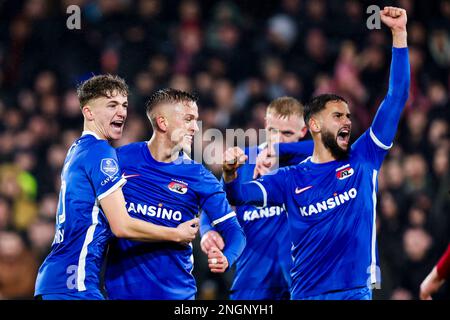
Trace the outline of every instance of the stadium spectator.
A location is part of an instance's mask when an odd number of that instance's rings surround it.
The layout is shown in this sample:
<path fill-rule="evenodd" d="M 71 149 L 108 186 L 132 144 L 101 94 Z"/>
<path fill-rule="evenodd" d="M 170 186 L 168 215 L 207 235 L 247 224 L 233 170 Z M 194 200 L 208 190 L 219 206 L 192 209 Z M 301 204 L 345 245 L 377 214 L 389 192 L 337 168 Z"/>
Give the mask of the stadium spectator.
<path fill-rule="evenodd" d="M 450 272 L 450 244 L 446 250 L 432 270 L 423 281 L 420 286 L 420 298 L 423 300 L 430 300 L 432 294 L 439 290 L 439 289 L 444 283 L 448 279 Z"/>

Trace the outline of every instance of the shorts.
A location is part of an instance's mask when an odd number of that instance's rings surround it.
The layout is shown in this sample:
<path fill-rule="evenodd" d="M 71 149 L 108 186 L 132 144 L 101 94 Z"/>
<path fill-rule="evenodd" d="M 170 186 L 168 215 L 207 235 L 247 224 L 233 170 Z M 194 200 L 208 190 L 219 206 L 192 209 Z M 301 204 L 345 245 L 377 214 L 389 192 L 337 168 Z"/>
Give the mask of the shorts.
<path fill-rule="evenodd" d="M 230 294 L 230 300 L 290 300 L 290 293 L 288 288 L 274 288 L 272 289 L 251 289 L 233 290 Z"/>
<path fill-rule="evenodd" d="M 105 297 L 100 293 L 102 292 L 91 292 L 81 291 L 83 292 L 67 293 L 43 294 L 39 295 L 34 298 L 37 300 L 105 300 Z"/>
<path fill-rule="evenodd" d="M 349 289 L 347 290 L 335 291 L 322 294 L 311 296 L 304 298 L 300 298 L 300 300 L 372 300 L 372 290 L 367 287 L 361 287 L 357 288 Z"/>

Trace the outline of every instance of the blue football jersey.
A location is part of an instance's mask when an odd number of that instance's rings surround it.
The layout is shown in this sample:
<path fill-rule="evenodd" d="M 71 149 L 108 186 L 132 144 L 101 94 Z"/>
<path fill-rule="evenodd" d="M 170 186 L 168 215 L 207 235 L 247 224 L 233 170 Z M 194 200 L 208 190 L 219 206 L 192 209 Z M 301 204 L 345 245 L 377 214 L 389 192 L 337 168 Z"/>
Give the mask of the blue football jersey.
<path fill-rule="evenodd" d="M 376 243 L 376 199 L 378 171 L 387 152 L 392 145 L 401 115 L 408 97 L 410 78 L 408 47 L 397 48 L 393 47 L 388 91 L 377 112 L 370 128 L 352 145 L 347 159 L 318 164 L 313 162 L 308 158 L 298 165 L 279 169 L 272 175 L 268 174 L 256 181 L 240 184 L 235 181 L 226 185 L 227 196 L 237 204 L 276 205 L 284 204 L 288 214 L 288 222 L 292 244 L 293 267 L 291 271 L 292 280 L 291 299 L 336 297 L 349 298 L 358 296 L 362 299 L 370 297 L 366 290 L 357 290 L 364 287 L 369 288 L 381 282 Z M 343 294 L 334 295 L 333 293 L 353 292 L 350 296 Z"/>
<path fill-rule="evenodd" d="M 251 205 L 241 205 L 236 207 L 237 218 L 246 235 L 247 241 L 246 247 L 237 261 L 230 297 L 232 299 L 276 299 L 282 297 L 282 293 L 286 292 L 289 297 L 290 281 L 290 269 L 292 264 L 291 249 L 291 244 L 288 231 L 287 217 L 283 206 L 274 206 L 258 207 Z M 237 183 L 245 183 L 253 180 L 253 173 L 255 166 L 254 161 L 249 160 L 238 169 Z M 298 158 L 302 151 L 308 155 L 312 154 L 313 142 L 308 141 L 296 144 L 296 159 L 304 160 L 305 156 Z M 263 144 L 257 147 L 246 148 L 245 153 L 251 160 L 266 146 Z M 202 218 L 202 225 L 210 221 Z M 210 228 L 204 226 L 204 232 Z"/>
<path fill-rule="evenodd" d="M 378 171 L 389 147 L 384 145 L 375 137 L 370 129 L 366 132 L 352 145 L 349 158 L 321 164 L 312 163 L 309 157 L 298 165 L 278 169 L 274 174 L 268 175 L 244 185 L 247 189 L 243 195 L 253 199 L 253 203 L 267 206 L 284 204 L 288 214 L 288 222 L 292 244 L 292 256 L 294 260 L 291 272 L 292 281 L 291 292 L 292 299 L 299 299 L 337 290 L 342 290 L 373 285 L 380 282 L 376 242 L 375 216 L 377 181 Z M 227 184 L 227 190 L 233 187 L 234 183 Z M 259 194 L 253 194 L 259 190 Z"/>
<path fill-rule="evenodd" d="M 117 149 L 118 158 L 125 176 L 129 179 L 123 190 L 128 212 L 132 217 L 169 227 L 176 227 L 181 223 L 193 219 L 203 209 L 215 225 L 224 224 L 236 218 L 233 210 L 226 199 L 226 195 L 221 184 L 206 168 L 183 155 L 173 162 L 167 163 L 155 161 L 148 148 L 147 142 L 139 142 L 127 145 Z M 105 280 L 107 292 L 110 299 L 194 299 L 196 292 L 196 283 L 192 274 L 193 264 L 192 247 L 178 244 L 174 242 L 144 242 L 118 239 L 110 245 Z"/>
<path fill-rule="evenodd" d="M 123 185 L 127 181 L 122 178 L 115 150 L 110 146 L 106 140 L 100 140 L 93 132 L 83 132 L 82 136 L 73 143 L 68 152 L 61 175 L 61 187 L 58 207 L 56 215 L 56 234 L 49 254 L 39 269 L 35 287 L 35 295 L 48 294 L 58 294 L 80 292 L 100 292 L 100 275 L 108 242 L 112 236 L 107 220 L 99 205 L 99 201 Z"/>
<path fill-rule="evenodd" d="M 236 268 L 234 276 L 234 280 L 231 289 L 231 298 L 234 291 L 258 289 L 268 295 L 272 292 L 281 292 L 289 290 L 290 282 L 289 272 L 291 267 L 292 259 L 290 253 L 291 248 L 289 238 L 287 220 L 286 214 L 282 206 L 275 206 L 257 207 L 250 205 L 236 206 L 236 212 L 239 222 L 243 228 L 246 235 L 247 241 L 246 247 L 236 263 Z M 253 180 L 254 164 L 248 163 L 239 168 L 238 175 L 240 183 L 247 182 Z M 247 149 L 245 154 L 249 155 L 252 151 Z M 271 296 L 265 296 L 266 300 L 272 298 Z"/>

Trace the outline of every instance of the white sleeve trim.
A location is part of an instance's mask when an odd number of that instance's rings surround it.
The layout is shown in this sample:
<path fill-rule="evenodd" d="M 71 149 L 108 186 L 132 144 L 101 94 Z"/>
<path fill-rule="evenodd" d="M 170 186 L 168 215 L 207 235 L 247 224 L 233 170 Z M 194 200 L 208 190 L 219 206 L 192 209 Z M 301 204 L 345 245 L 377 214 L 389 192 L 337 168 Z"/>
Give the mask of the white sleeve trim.
<path fill-rule="evenodd" d="M 106 191 L 98 196 L 97 198 L 99 201 L 101 200 L 112 193 L 113 192 L 117 190 L 118 188 L 123 186 L 127 181 L 126 179 L 122 178 L 120 180 Z"/>
<path fill-rule="evenodd" d="M 267 205 L 267 192 L 265 188 L 260 182 L 256 181 L 251 181 L 251 182 L 256 184 L 257 185 L 258 185 L 262 192 L 263 196 L 263 206 L 261 207 L 266 207 Z"/>
<path fill-rule="evenodd" d="M 373 132 L 371 126 L 369 132 L 370 132 L 370 136 L 375 144 L 379 147 L 385 150 L 389 150 L 392 146 L 393 144 L 392 142 L 390 146 L 387 146 L 380 141 L 375 135 Z"/>
<path fill-rule="evenodd" d="M 236 213 L 233 211 L 229 213 L 224 216 L 221 217 L 221 218 L 214 220 L 211 224 L 211 226 L 215 227 L 218 224 L 228 219 L 236 216 Z"/>

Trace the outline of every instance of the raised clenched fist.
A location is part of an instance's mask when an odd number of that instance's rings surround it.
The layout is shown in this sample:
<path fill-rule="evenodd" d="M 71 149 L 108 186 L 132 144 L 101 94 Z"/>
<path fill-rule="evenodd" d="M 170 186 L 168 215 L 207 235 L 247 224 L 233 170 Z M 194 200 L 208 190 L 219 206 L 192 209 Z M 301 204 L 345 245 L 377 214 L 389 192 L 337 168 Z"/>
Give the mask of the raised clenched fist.
<path fill-rule="evenodd" d="M 384 7 L 384 9 L 380 11 L 380 15 L 381 21 L 393 31 L 406 31 L 407 17 L 406 10 L 402 9 L 403 8 L 391 7 Z"/>

